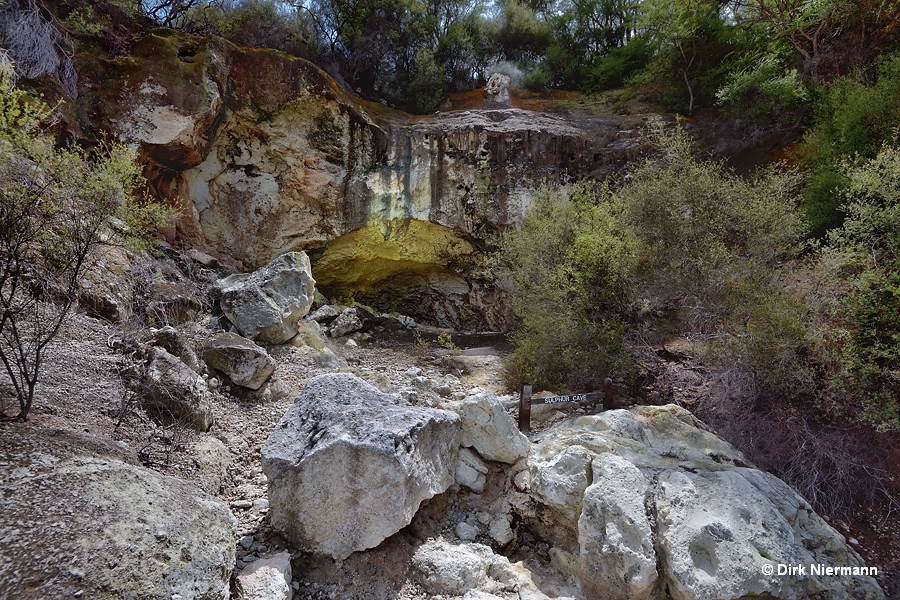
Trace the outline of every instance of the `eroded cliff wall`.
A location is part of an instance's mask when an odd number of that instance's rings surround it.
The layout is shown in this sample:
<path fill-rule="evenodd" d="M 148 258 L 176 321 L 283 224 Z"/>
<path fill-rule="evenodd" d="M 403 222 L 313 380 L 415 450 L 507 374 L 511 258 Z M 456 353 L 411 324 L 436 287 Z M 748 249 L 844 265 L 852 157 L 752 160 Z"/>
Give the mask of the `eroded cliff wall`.
<path fill-rule="evenodd" d="M 505 290 L 483 266 L 483 256 L 497 247 L 504 232 L 522 220 L 534 189 L 543 183 L 557 184 L 612 170 L 639 152 L 640 144 L 631 134 L 642 118 L 602 117 L 576 108 L 553 113 L 526 109 L 515 101 L 421 117 L 410 116 L 351 96 L 312 63 L 272 51 L 240 48 L 218 38 L 202 38 L 160 29 L 147 33 L 135 42 L 131 55 L 114 59 L 82 59 L 78 122 L 87 131 L 111 130 L 114 135 L 138 147 L 155 194 L 179 204 L 183 217 L 167 235 L 176 247 L 196 247 L 241 270 L 257 268 L 282 252 L 304 249 L 314 257 L 314 275 L 325 293 L 349 295 L 382 308 L 400 310 L 442 326 L 497 330 L 511 326 Z"/>

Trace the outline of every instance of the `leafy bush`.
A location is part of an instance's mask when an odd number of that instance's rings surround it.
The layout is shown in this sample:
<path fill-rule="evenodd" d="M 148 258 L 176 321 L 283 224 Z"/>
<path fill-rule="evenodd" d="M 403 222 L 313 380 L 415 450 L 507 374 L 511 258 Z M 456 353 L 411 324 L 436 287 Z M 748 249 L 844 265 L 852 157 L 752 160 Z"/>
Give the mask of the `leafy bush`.
<path fill-rule="evenodd" d="M 804 348 L 803 326 L 789 297 L 778 292 L 777 276 L 780 262 L 790 254 L 805 230 L 795 208 L 796 174 L 771 169 L 750 182 L 729 173 L 718 163 L 693 159 L 689 139 L 681 130 L 667 131 L 657 126 L 648 134 L 658 153 L 634 167 L 620 188 L 578 186 L 561 195 L 542 190 L 522 229 L 506 239 L 505 251 L 511 278 L 517 289 L 516 310 L 523 324 L 512 336 L 516 352 L 510 374 L 514 384 L 528 378 L 532 384 L 553 389 L 586 387 L 612 372 L 624 372 L 627 361 L 621 340 L 628 328 L 656 338 L 671 333 L 689 334 L 718 342 L 711 350 L 727 347 L 741 368 L 768 380 L 770 388 L 797 376 L 806 363 L 794 361 Z"/>
<path fill-rule="evenodd" d="M 203 3 L 199 4 L 184 14 L 182 28 L 194 33 L 219 35 L 237 44 L 243 45 L 276 49 L 301 57 L 312 57 L 312 31 L 296 7 L 284 7 L 285 3 L 274 0 L 243 0 L 226 5 Z"/>
<path fill-rule="evenodd" d="M 92 6 L 88 5 L 81 5 L 72 10 L 63 22 L 68 29 L 76 33 L 94 35 L 99 33 L 104 29 L 105 25 L 97 16 Z"/>
<path fill-rule="evenodd" d="M 850 335 L 844 350 L 844 361 L 851 378 L 849 392 L 859 398 L 864 418 L 883 429 L 900 429 L 900 148 L 886 145 L 873 159 L 857 166 L 848 166 L 845 170 L 848 181 L 847 202 L 843 208 L 847 216 L 842 227 L 829 235 L 830 253 L 840 258 L 851 285 L 842 307 Z"/>
<path fill-rule="evenodd" d="M 900 53 L 886 57 L 878 62 L 866 78 L 865 72 L 835 80 L 830 87 L 822 91 L 816 102 L 815 125 L 806 133 L 798 153 L 810 174 L 809 182 L 804 193 L 804 205 L 814 231 L 821 234 L 826 230 L 840 225 L 842 218 L 839 209 L 847 183 L 840 166 L 849 159 L 872 159 L 886 141 L 891 140 L 900 123 L 900 103 Z"/>
<path fill-rule="evenodd" d="M 27 97 L 25 93 L 12 86 L 12 63 L 0 52 L 0 355 L 19 404 L 19 418 L 26 419 L 30 411 L 47 344 L 56 336 L 73 303 L 80 273 L 90 263 L 97 249 L 112 230 L 111 219 L 116 218 L 118 224 L 138 235 L 164 213 L 158 206 L 137 206 L 131 195 L 140 178 L 133 151 L 117 145 L 94 157 L 77 147 L 56 149 L 52 138 L 41 131 L 41 123 L 53 113 L 50 108 Z"/>
<path fill-rule="evenodd" d="M 808 91 L 796 69 L 786 69 L 776 55 L 766 55 L 750 66 L 730 74 L 727 83 L 716 92 L 717 103 L 754 116 L 781 119 L 810 98 Z"/>
<path fill-rule="evenodd" d="M 593 187 L 583 184 L 559 193 L 546 189 L 540 190 L 522 229 L 508 236 L 503 252 L 508 274 L 516 287 L 515 308 L 522 325 L 511 335 L 516 351 L 507 375 L 513 385 L 528 382 L 540 389 L 587 388 L 598 384 L 610 373 L 626 370 L 628 362 L 621 343 L 632 298 L 630 282 L 635 241 L 628 230 L 622 227 L 622 206 L 608 187 Z"/>

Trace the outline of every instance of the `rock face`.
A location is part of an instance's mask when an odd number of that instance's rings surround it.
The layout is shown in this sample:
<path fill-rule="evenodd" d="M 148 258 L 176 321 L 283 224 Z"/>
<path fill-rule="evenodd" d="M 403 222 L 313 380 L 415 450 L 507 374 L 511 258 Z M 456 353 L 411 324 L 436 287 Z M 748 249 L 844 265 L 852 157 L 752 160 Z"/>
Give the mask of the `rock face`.
<path fill-rule="evenodd" d="M 313 378 L 273 431 L 262 450 L 262 465 L 269 482 L 270 521 L 292 543 L 304 549 L 342 559 L 357 551 L 371 548 L 409 524 L 422 501 L 443 492 L 454 482 L 459 442 L 459 419 L 452 412 L 410 406 L 397 396 L 382 393 L 369 384 L 349 374 L 329 374 Z"/>
<path fill-rule="evenodd" d="M 223 312 L 243 335 L 262 344 L 282 344 L 298 333 L 298 322 L 311 308 L 315 291 L 315 282 L 311 275 L 309 259 L 304 252 L 291 252 L 274 258 L 269 264 L 249 275 L 232 275 L 218 282 L 217 286 L 221 292 L 220 304 Z"/>
<path fill-rule="evenodd" d="M 238 48 L 223 40 L 156 30 L 135 41 L 131 57 L 98 62 L 82 70 L 79 120 L 98 128 L 111 127 L 122 139 L 139 147 L 154 189 L 162 197 L 183 199 L 183 218 L 169 235 L 246 271 L 261 267 L 280 254 L 297 250 L 316 250 L 315 276 L 327 290 L 355 292 L 359 300 L 382 309 L 390 308 L 440 324 L 498 329 L 509 325 L 511 317 L 502 286 L 485 274 L 475 255 L 496 246 L 503 232 L 521 219 L 539 182 L 563 183 L 596 172 L 609 172 L 640 152 L 642 143 L 628 132 L 636 129 L 644 118 L 530 111 L 504 87 L 501 102 L 485 109 L 461 110 L 415 120 L 399 112 L 365 106 L 312 64 L 280 53 Z"/>
<path fill-rule="evenodd" d="M 275 360 L 261 347 L 247 339 L 229 332 L 221 332 L 214 335 L 207 343 L 204 349 L 203 358 L 209 366 L 227 375 L 231 381 L 237 385 L 257 391 L 269 378 L 275 370 Z"/>
<path fill-rule="evenodd" d="M 578 418 L 553 428 L 529 454 L 526 468 L 515 477 L 516 491 L 510 495 L 515 509 L 561 550 L 577 556 L 571 575 L 576 576 L 587 599 L 649 599 L 663 597 L 665 589 L 676 600 L 698 599 L 719 600 L 753 597 L 782 598 L 884 598 L 875 580 L 866 574 L 815 575 L 808 565 L 860 568 L 865 565 L 840 534 L 821 519 L 808 504 L 779 479 L 750 467 L 740 453 L 708 431 L 689 412 L 674 406 L 609 411 L 595 416 Z M 769 573 L 779 565 L 804 565 L 806 574 L 788 576 Z"/>
<path fill-rule="evenodd" d="M 4 531 L 4 550 L 0 555 L 0 595 L 11 598 L 34 599 L 71 597 L 148 600 L 177 597 L 199 600 L 222 600 L 228 597 L 230 575 L 235 562 L 236 521 L 225 504 L 179 479 L 162 475 L 132 464 L 137 461 L 118 447 L 96 439 L 61 431 L 42 430 L 16 424 L 0 427 L 0 455 L 8 465 L 0 473 L 0 531 Z"/>
<path fill-rule="evenodd" d="M 518 429 L 514 421 L 505 411 L 497 398 L 492 392 L 484 391 L 461 400 L 444 403 L 443 407 L 460 415 L 462 426 L 461 446 L 469 448 L 474 448 L 484 459 L 510 464 L 527 455 L 530 447 L 529 441 Z"/>
<path fill-rule="evenodd" d="M 151 359 L 144 378 L 146 394 L 144 400 L 145 406 L 165 417 L 180 419 L 190 422 L 201 431 L 206 431 L 211 427 L 214 418 L 210 393 L 206 382 L 180 359 L 161 348 L 155 346 L 151 352 Z"/>

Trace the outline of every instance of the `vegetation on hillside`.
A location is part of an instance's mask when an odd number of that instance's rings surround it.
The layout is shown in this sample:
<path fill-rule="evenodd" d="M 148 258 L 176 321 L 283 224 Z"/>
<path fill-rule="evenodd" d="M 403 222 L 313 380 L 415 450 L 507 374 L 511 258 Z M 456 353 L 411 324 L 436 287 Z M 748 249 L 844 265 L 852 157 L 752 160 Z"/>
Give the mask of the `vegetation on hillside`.
<path fill-rule="evenodd" d="M 503 253 L 508 276 L 517 288 L 515 307 L 522 324 L 512 337 L 516 349 L 507 375 L 512 385 L 527 381 L 539 389 L 589 390 L 609 373 L 626 383 L 635 379 L 637 364 L 630 361 L 644 348 L 678 336 L 692 341 L 714 382 L 695 410 L 760 464 L 785 478 L 821 508 L 832 513 L 848 510 L 851 503 L 866 500 L 896 504 L 898 493 L 890 474 L 890 455 L 877 451 L 877 433 L 900 431 L 900 148 L 889 142 L 872 159 L 843 162 L 838 173 L 848 182 L 841 198 L 842 226 L 832 229 L 824 243 L 810 243 L 800 204 L 802 176 L 777 165 L 750 179 L 735 177 L 719 163 L 694 158 L 687 135 L 656 128 L 647 133 L 658 154 L 635 165 L 617 182 L 541 191 L 521 230 L 509 235 Z M 870 440 L 869 452 L 848 451 L 854 435 Z"/>
<path fill-rule="evenodd" d="M 41 130 L 54 113 L 52 109 L 14 86 L 12 82 L 12 64 L 0 50 L 0 357 L 19 405 L 18 419 L 26 419 L 33 404 L 36 383 L 41 375 L 46 348 L 59 331 L 75 299 L 79 278 L 104 243 L 115 237 L 115 227 L 125 232 L 120 238 L 137 242 L 144 231 L 162 220 L 166 214 L 161 206 L 153 203 L 138 204 L 132 194 L 141 180 L 134 152 L 121 145 L 113 145 L 102 152 L 91 155 L 76 146 L 57 148 L 53 137 Z M 7 407 L 0 404 L 0 416 Z"/>

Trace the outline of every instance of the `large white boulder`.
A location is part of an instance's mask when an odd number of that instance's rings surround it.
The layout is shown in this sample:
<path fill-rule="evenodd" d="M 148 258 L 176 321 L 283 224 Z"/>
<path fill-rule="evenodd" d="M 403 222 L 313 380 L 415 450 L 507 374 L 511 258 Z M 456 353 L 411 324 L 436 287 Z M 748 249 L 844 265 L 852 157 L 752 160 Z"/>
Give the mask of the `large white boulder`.
<path fill-rule="evenodd" d="M 653 536 L 645 505 L 651 483 L 636 466 L 621 457 L 610 454 L 601 454 L 592 461 L 593 483 L 585 490 L 581 514 L 578 521 L 580 549 L 579 556 L 579 576 L 584 592 L 591 597 L 601 597 L 611 600 L 653 600 L 661 595 L 658 585 L 657 560 L 653 545 Z"/>
<path fill-rule="evenodd" d="M 885 597 L 874 578 L 864 574 L 826 575 L 813 573 L 809 565 L 860 568 L 864 563 L 843 537 L 816 514 L 804 500 L 779 479 L 752 468 L 742 454 L 709 431 L 687 411 L 675 406 L 609 411 L 599 415 L 576 418 L 552 428 L 532 450 L 510 496 L 519 513 L 530 519 L 533 527 L 554 542 L 556 549 L 579 557 L 571 569 L 587 599 L 652 599 L 667 591 L 674 600 L 727 600 L 747 597 L 790 598 L 825 597 L 832 599 Z M 778 575 L 778 565 L 798 565 L 806 567 L 795 575 Z"/>
<path fill-rule="evenodd" d="M 493 393 L 489 391 L 483 391 L 458 401 L 446 402 L 442 407 L 455 412 L 461 417 L 462 431 L 461 446 L 473 448 L 486 460 L 511 464 L 528 454 L 530 442 L 518 429 L 516 424 Z"/>
<path fill-rule="evenodd" d="M 460 429 L 458 416 L 448 411 L 410 406 L 398 396 L 383 393 L 373 386 L 350 374 L 328 374 L 313 378 L 273 431 L 262 450 L 262 465 L 269 482 L 270 519 L 273 526 L 294 544 L 304 549 L 342 559 L 356 551 L 372 548 L 410 523 L 422 501 L 445 491 L 455 480 Z"/>
<path fill-rule="evenodd" d="M 229 596 L 229 581 L 234 564 L 237 523 L 225 503 L 181 479 L 160 474 L 136 465 L 137 457 L 108 441 L 69 432 L 28 427 L 1 427 L 0 450 L 5 465 L 0 472 L 0 527 L 4 546 L 0 556 L 0 596 L 7 598 L 71 598 L 152 600 L 177 598 L 199 600 L 223 600 Z"/>
<path fill-rule="evenodd" d="M 312 277 L 309 259 L 304 252 L 290 252 L 278 256 L 265 266 L 249 275 L 243 274 L 232 275 L 216 283 L 221 295 L 220 303 L 222 311 L 243 335 L 261 344 L 273 345 L 282 344 L 297 334 L 299 320 L 308 313 L 312 305 L 315 291 L 315 282 Z"/>

